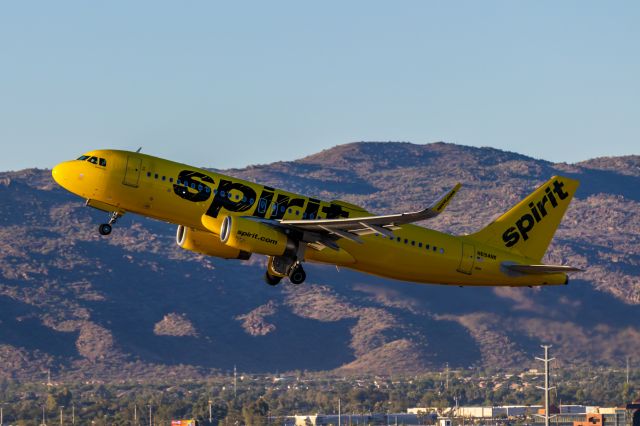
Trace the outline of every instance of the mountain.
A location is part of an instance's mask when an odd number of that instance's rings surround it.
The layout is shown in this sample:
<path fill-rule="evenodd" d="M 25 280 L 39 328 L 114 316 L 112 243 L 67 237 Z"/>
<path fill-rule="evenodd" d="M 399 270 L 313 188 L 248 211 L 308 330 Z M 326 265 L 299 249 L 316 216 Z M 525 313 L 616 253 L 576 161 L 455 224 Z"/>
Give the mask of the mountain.
<path fill-rule="evenodd" d="M 83 201 L 55 185 L 48 169 L 0 173 L 0 377 L 39 379 L 48 368 L 59 378 L 110 378 L 201 377 L 237 367 L 244 372 L 335 370 L 341 373 L 410 373 L 448 365 L 462 367 L 533 367 L 542 343 L 553 343 L 553 355 L 566 365 L 617 365 L 640 352 L 640 156 L 600 158 L 574 164 L 557 164 L 490 148 L 475 148 L 443 143 L 425 144 L 364 142 L 341 145 L 293 162 L 281 162 L 223 171 L 230 175 L 326 199 L 342 199 L 381 214 L 419 209 L 459 181 L 465 186 L 443 215 L 424 225 L 452 233 L 469 233 L 485 225 L 555 173 L 581 179 L 580 188 L 547 254 L 547 261 L 585 268 L 567 286 L 544 288 L 464 288 L 403 283 L 327 266 L 307 265 L 308 282 L 298 287 L 287 283 L 272 289 L 261 281 L 266 259 L 255 255 L 248 263 L 203 257 L 176 247 L 174 225 L 125 214 L 109 237 L 98 236 L 97 225 L 105 221 L 105 214 L 83 206 Z"/>

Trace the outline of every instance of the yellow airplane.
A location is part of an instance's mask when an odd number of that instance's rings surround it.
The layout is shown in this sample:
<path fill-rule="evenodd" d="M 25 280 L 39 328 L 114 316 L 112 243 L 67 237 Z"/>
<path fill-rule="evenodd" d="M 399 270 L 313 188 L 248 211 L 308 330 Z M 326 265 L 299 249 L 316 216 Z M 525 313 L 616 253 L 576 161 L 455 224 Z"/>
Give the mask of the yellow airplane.
<path fill-rule="evenodd" d="M 277 285 L 285 276 L 294 284 L 301 284 L 307 277 L 302 265 L 304 261 L 331 264 L 397 280 L 465 286 L 530 286 L 568 284 L 567 273 L 580 270 L 567 266 L 539 264 L 579 184 L 576 180 L 559 176 L 553 177 L 485 228 L 471 235 L 455 236 L 411 224 L 418 221 L 434 218 L 442 212 L 460 188 L 458 184 L 433 204 L 421 211 L 386 215 L 373 215 L 362 208 L 342 201 L 322 201 L 140 153 L 116 150 L 96 150 L 57 165 L 51 170 L 55 181 L 69 191 L 85 199 L 87 205 L 110 213 L 109 221 L 99 226 L 100 235 L 109 235 L 118 218 L 129 212 L 177 224 L 177 245 L 187 250 L 227 259 L 247 259 L 254 253 L 269 256 L 264 280 L 271 285 Z"/>

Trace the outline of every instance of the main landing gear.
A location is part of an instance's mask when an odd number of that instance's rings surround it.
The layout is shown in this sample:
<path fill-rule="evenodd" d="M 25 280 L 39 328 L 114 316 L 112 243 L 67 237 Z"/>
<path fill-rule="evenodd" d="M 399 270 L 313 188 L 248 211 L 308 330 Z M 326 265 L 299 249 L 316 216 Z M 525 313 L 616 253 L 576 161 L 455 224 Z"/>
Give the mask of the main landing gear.
<path fill-rule="evenodd" d="M 111 212 L 110 218 L 108 222 L 109 223 L 101 224 L 99 227 L 99 233 L 104 236 L 109 235 L 112 231 L 112 227 L 122 215 L 120 213 L 116 212 Z"/>
<path fill-rule="evenodd" d="M 264 278 L 266 283 L 272 286 L 279 284 L 283 277 L 288 277 L 292 284 L 298 285 L 303 283 L 306 278 L 306 274 L 301 263 L 295 259 L 280 257 L 269 257 L 267 268 Z"/>

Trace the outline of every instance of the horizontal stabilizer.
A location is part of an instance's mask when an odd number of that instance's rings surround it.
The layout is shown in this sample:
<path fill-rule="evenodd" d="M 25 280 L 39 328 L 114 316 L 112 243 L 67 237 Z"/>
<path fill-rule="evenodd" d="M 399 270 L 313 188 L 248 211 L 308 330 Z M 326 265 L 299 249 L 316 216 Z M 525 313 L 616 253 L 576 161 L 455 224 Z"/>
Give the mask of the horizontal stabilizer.
<path fill-rule="evenodd" d="M 582 272 L 583 270 L 578 268 L 562 265 L 534 265 L 512 264 L 503 264 L 502 266 L 509 271 L 530 275 L 552 274 L 561 273 L 578 272 Z"/>

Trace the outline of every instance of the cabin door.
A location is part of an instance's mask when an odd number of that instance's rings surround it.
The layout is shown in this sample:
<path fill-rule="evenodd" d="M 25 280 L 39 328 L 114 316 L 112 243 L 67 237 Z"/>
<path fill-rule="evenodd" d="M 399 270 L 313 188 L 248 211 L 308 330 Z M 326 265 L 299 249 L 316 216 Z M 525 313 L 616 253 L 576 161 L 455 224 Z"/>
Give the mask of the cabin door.
<path fill-rule="evenodd" d="M 462 254 L 461 261 L 459 266 L 458 271 L 470 275 L 472 271 L 474 265 L 475 257 L 475 245 L 464 242 L 462 244 Z"/>
<path fill-rule="evenodd" d="M 126 169 L 123 184 L 133 187 L 138 187 L 139 180 L 140 176 L 141 164 L 141 158 L 130 156 L 127 158 L 127 162 Z"/>

